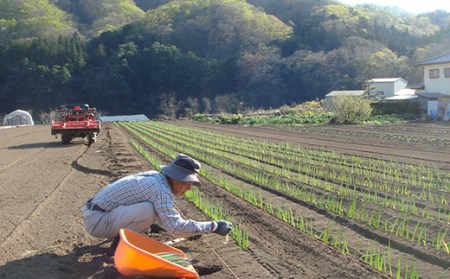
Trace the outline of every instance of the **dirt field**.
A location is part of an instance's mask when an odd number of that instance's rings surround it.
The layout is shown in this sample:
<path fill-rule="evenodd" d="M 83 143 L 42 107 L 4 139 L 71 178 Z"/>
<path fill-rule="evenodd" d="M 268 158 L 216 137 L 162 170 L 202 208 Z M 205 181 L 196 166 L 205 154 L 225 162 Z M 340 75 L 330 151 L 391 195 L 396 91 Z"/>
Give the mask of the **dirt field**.
<path fill-rule="evenodd" d="M 80 140 L 75 140 L 71 145 L 61 145 L 60 140 L 50 136 L 50 126 L 41 126 L 0 129 L 0 211 L 2 218 L 0 222 L 0 278 L 123 278 L 114 268 L 113 259 L 104 253 L 110 242 L 92 238 L 84 232 L 80 208 L 91 196 L 108 183 L 124 175 L 149 169 L 149 164 L 129 145 L 126 132 L 112 125 L 105 125 L 102 129 L 97 142 L 89 147 Z M 232 242 L 224 243 L 224 238 L 211 234 L 180 243 L 174 246 L 185 251 L 202 278 L 381 278 L 385 277 L 366 265 L 340 253 L 269 215 L 254 208 L 204 180 L 202 191 L 207 191 L 232 209 L 234 214 L 252 225 L 249 230 L 252 245 L 248 251 L 243 251 Z M 328 127 L 327 133 L 334 133 L 332 139 L 324 139 L 323 130 L 312 128 L 279 129 L 227 126 L 186 122 L 176 124 L 193 126 L 251 137 L 260 137 L 277 141 L 286 141 L 306 145 L 337 149 L 350 153 L 383 158 L 394 158 L 406 162 L 431 162 L 446 170 L 450 170 L 450 129 L 449 125 L 427 124 L 418 124 L 393 127 L 377 127 L 367 139 L 367 133 L 371 128 L 347 127 Z M 176 205 L 182 214 L 191 219 L 204 220 L 209 219 L 184 199 L 178 199 Z M 448 263 L 448 258 L 433 255 L 424 266 L 439 275 Z M 148 232 L 151 236 L 159 240 L 170 240 L 166 234 Z M 403 137 L 378 137 L 384 133 L 391 134 L 408 135 L 409 144 Z M 170 160 L 156 153 L 164 161 Z"/>

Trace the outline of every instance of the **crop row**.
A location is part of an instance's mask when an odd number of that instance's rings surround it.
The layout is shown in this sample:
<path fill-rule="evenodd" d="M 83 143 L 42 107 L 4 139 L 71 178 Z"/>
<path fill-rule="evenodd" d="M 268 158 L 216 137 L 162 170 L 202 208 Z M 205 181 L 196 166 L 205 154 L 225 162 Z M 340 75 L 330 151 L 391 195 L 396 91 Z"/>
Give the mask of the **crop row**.
<path fill-rule="evenodd" d="M 363 131 L 354 131 L 335 129 L 318 129 L 315 127 L 312 128 L 308 127 L 303 127 L 301 128 L 309 133 L 321 134 L 332 137 L 338 135 L 336 136 L 354 137 L 361 138 L 376 139 L 380 141 L 389 142 L 398 142 L 405 143 L 422 144 L 445 145 L 450 145 L 450 140 L 447 138 L 432 137 L 432 135 L 437 133 L 434 131 L 424 130 L 418 131 L 420 130 L 408 131 L 416 133 L 419 132 L 429 135 L 425 137 L 414 135 L 403 135 L 397 134 L 399 130 L 397 126 L 393 126 L 392 128 L 384 128 L 388 133 L 380 133 L 379 130 L 383 128 L 377 126 L 377 132 Z M 441 134 L 437 134 L 438 137 Z"/>
<path fill-rule="evenodd" d="M 336 185 L 318 180 L 305 179 L 297 177 L 290 177 L 284 169 L 275 169 L 258 161 L 244 159 L 240 156 L 218 151 L 210 146 L 205 146 L 206 137 L 203 138 L 201 146 L 195 147 L 199 140 L 188 137 L 180 137 L 183 133 L 182 128 L 167 127 L 165 131 L 159 131 L 155 129 L 149 130 L 149 126 L 162 126 L 157 123 L 150 125 L 140 126 L 141 131 L 146 131 L 154 137 L 159 137 L 162 142 L 169 142 L 173 145 L 177 144 L 179 149 L 202 153 L 203 160 L 216 165 L 223 170 L 248 180 L 252 183 L 268 186 L 274 189 L 284 192 L 301 200 L 320 207 L 339 215 L 365 223 L 373 227 L 417 243 L 417 245 L 429 246 L 430 245 L 436 249 L 448 252 L 446 237 L 447 232 L 445 224 L 450 216 L 447 210 L 440 207 L 435 218 L 444 225 L 439 225 L 432 221 L 434 216 L 428 208 L 424 208 L 420 215 L 424 220 L 417 221 L 409 218 L 408 212 L 419 215 L 419 211 L 413 203 L 386 197 L 383 206 L 390 205 L 394 209 L 399 209 L 402 216 L 393 212 L 389 215 L 387 211 L 379 208 L 373 209 L 367 206 L 368 202 L 374 202 L 378 198 L 365 192 L 361 199 L 354 195 L 350 200 L 335 196 L 335 192 L 331 191 L 333 187 L 339 187 L 341 193 L 355 193 L 355 191 L 348 191 L 340 185 Z M 293 180 L 294 185 L 282 183 L 285 176 Z M 313 189 L 305 191 L 306 185 L 313 185 Z M 317 188 L 323 189 L 326 193 L 318 193 Z M 297 183 L 302 183 L 301 187 L 297 187 Z M 170 134 L 178 135 L 178 139 Z M 429 226 L 433 227 L 430 234 Z"/>
<path fill-rule="evenodd" d="M 416 239 L 409 238 L 417 235 L 413 233 L 409 234 L 409 231 L 417 231 L 419 228 L 426 229 L 427 225 L 426 219 L 433 221 L 433 217 L 444 224 L 449 217 L 448 210 L 439 208 L 435 214 L 426 207 L 420 211 L 414 203 L 397 200 L 387 195 L 381 204 L 384 207 L 389 206 L 400 211 L 400 213 L 411 213 L 416 215 L 425 219 L 425 221 L 420 222 L 409 221 L 405 216 L 399 217 L 391 214 L 390 218 L 390 225 L 386 219 L 383 223 L 379 222 L 381 215 L 380 209 L 370 211 L 366 206 L 367 202 L 372 202 L 376 201 L 380 198 L 365 192 L 362 196 L 362 210 L 355 210 L 356 198 L 354 189 L 315 179 L 294 179 L 294 183 L 302 182 L 301 183 L 314 186 L 315 190 L 305 191 L 305 184 L 300 187 L 282 183 L 283 179 L 279 176 L 277 177 L 273 172 L 266 168 L 259 162 L 244 160 L 238 156 L 234 156 L 231 161 L 240 163 L 237 167 L 227 161 L 221 160 L 218 161 L 219 167 L 223 169 L 262 185 L 266 185 L 272 188 L 286 192 L 293 196 L 298 197 L 305 201 L 330 209 L 336 213 L 341 215 L 347 211 L 347 218 L 355 215 L 351 212 L 360 212 L 355 218 L 377 228 L 382 228 L 388 232 L 396 231 L 396 234 L 416 242 Z M 164 142 L 179 143 L 182 149 L 191 148 L 195 140 L 191 141 L 187 139 L 178 139 L 169 135 L 171 131 L 157 131 L 152 129 L 149 133 L 162 137 Z M 347 201 L 348 209 L 343 208 L 344 201 L 336 196 L 321 198 L 317 198 L 317 188 L 321 188 L 329 192 L 337 193 L 345 196 L 346 192 L 351 197 L 351 201 Z M 204 156 L 210 158 L 214 155 L 223 158 L 230 159 L 230 155 L 222 154 L 219 155 L 217 151 L 208 149 L 209 156 Z M 251 165 L 256 166 L 253 171 L 244 165 Z M 418 239 L 417 243 L 422 243 L 426 245 L 428 244 Z M 436 229 L 441 236 L 442 234 L 442 229 Z M 140 127 L 143 132 L 148 128 Z M 404 227 L 408 227 L 404 229 L 399 229 L 398 226 Z M 202 142 L 202 146 L 204 145 L 205 137 Z M 282 170 L 285 176 L 285 170 Z M 271 176 L 267 175 L 271 172 Z"/>
<path fill-rule="evenodd" d="M 319 163 L 309 160 L 313 156 L 308 155 L 308 161 L 298 155 L 293 154 L 281 156 L 270 148 L 263 147 L 264 153 L 260 152 L 261 146 L 257 144 L 249 145 L 236 144 L 236 141 L 230 143 L 222 136 L 199 134 L 189 134 L 189 141 L 201 140 L 204 148 L 215 149 L 234 161 L 239 161 L 243 164 L 247 163 L 253 165 L 255 160 L 265 164 L 261 164 L 261 171 L 277 168 L 276 172 L 283 172 L 283 176 L 308 184 L 327 184 L 330 189 L 340 185 L 337 189 L 345 189 L 345 192 L 351 194 L 348 189 L 366 193 L 368 198 L 377 200 L 385 206 L 389 206 L 406 209 L 410 208 L 412 212 L 418 214 L 417 207 L 424 208 L 436 203 L 443 209 L 436 208 L 435 210 L 441 212 L 441 215 L 445 215 L 445 206 L 448 202 L 442 192 L 447 192 L 443 185 L 449 180 L 444 179 L 437 185 L 438 178 L 428 177 L 429 182 L 427 187 L 419 187 L 421 191 L 414 191 L 410 189 L 416 185 L 411 178 L 415 176 L 411 174 L 408 181 L 399 182 L 398 177 L 389 176 L 385 173 L 370 171 L 366 169 L 362 173 L 360 164 L 355 164 L 350 168 L 343 168 L 341 164 L 334 163 L 334 168 L 324 159 Z M 152 132 L 161 133 L 168 137 L 184 140 L 185 136 L 172 131 L 156 130 L 153 127 Z M 372 169 L 378 170 L 381 166 L 378 162 Z M 442 190 L 431 190 L 430 187 L 441 187 Z M 417 204 L 408 200 L 418 200 Z M 400 199 L 404 195 L 409 199 Z M 145 130 L 149 127 L 140 127 Z M 345 162 L 346 158 L 340 160 Z"/>
<path fill-rule="evenodd" d="M 404 187 L 413 186 L 426 189 L 435 189 L 441 192 L 450 192 L 450 181 L 449 177 L 442 174 L 436 169 L 431 167 L 400 164 L 394 161 L 387 161 L 355 156 L 351 156 L 328 151 L 323 151 L 318 149 L 304 148 L 287 144 L 278 144 L 265 141 L 249 139 L 209 132 L 198 129 L 187 129 L 177 136 L 176 130 L 167 129 L 165 124 L 156 123 L 151 125 L 152 129 L 159 128 L 175 137 L 188 137 L 189 140 L 201 139 L 204 144 L 212 145 L 216 148 L 228 152 L 232 152 L 268 163 L 274 164 L 283 167 L 288 167 L 291 162 L 297 164 L 291 169 L 298 170 L 305 165 L 315 168 L 320 168 L 326 171 L 335 171 L 338 173 L 346 173 L 355 176 L 370 178 L 375 177 L 382 178 L 386 184 L 391 183 L 396 186 L 400 185 Z M 407 193 L 412 192 L 408 189 L 403 191 L 394 188 L 392 192 L 402 192 Z M 382 185 L 382 190 L 389 190 L 392 185 L 386 186 Z M 344 178 L 343 181 L 351 181 Z M 264 150 L 263 154 L 260 150 Z"/>
<path fill-rule="evenodd" d="M 276 215 L 281 219 L 289 223 L 295 227 L 302 228 L 306 231 L 325 242 L 340 243 L 338 246 L 343 252 L 348 251 L 345 240 L 336 241 L 340 237 L 330 237 L 330 229 L 319 232 L 314 232 L 314 229 L 305 224 L 305 218 L 299 217 L 294 217 L 289 209 L 284 210 L 280 208 L 275 210 L 269 203 L 262 201 L 261 197 L 254 196 L 247 194 L 250 198 L 246 200 L 253 200 L 252 204 L 261 207 L 275 215 Z M 362 259 L 371 262 L 378 262 L 374 259 L 378 259 L 379 265 L 381 269 L 386 268 L 386 263 L 383 268 L 382 262 L 386 260 L 381 261 L 380 259 L 385 259 L 381 254 L 386 255 L 385 252 L 377 254 L 366 250 L 369 256 L 362 256 Z M 140 138 L 145 138 L 148 140 L 149 136 L 141 133 L 141 129 L 137 129 L 131 128 L 131 125 L 127 125 L 130 130 Z M 171 140 L 164 139 L 163 142 L 170 142 L 172 148 L 180 150 L 188 150 L 190 153 L 194 151 L 185 146 L 173 146 L 173 141 Z M 321 203 L 325 205 L 329 208 L 336 207 L 336 202 L 329 198 L 326 200 L 322 199 Z M 202 161 L 211 154 L 203 155 L 197 152 L 196 156 L 201 158 Z M 421 234 L 418 228 L 414 234 Z M 228 178 L 224 184 L 230 185 Z M 400 234 L 401 229 L 397 229 Z M 369 248 L 373 250 L 375 248 L 371 247 Z M 154 133 L 151 137 L 155 137 Z M 169 128 L 173 130 L 173 127 Z M 239 190 L 239 187 L 235 188 Z M 423 235 L 423 228 L 422 233 Z"/>

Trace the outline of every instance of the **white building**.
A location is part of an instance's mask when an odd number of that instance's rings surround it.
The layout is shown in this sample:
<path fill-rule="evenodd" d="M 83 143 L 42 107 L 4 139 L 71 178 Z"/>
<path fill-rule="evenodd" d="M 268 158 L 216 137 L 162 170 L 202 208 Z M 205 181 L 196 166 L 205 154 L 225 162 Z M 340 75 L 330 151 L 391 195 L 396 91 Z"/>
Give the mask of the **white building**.
<path fill-rule="evenodd" d="M 407 81 L 402 78 L 375 78 L 368 81 L 369 85 L 370 91 L 375 93 L 380 96 L 381 100 L 388 97 L 392 97 L 399 91 L 407 87 Z"/>
<path fill-rule="evenodd" d="M 439 118 L 443 120 L 448 120 L 450 117 L 450 53 L 432 58 L 417 64 L 424 67 L 424 88 L 423 93 L 418 94 L 421 98 L 427 100 L 423 104 L 422 109 L 428 114 L 432 115 L 434 119 Z"/>
<path fill-rule="evenodd" d="M 450 95 L 450 53 L 448 54 L 432 58 L 424 61 L 418 64 L 424 67 L 424 80 L 425 92 L 436 93 L 442 93 L 446 95 Z"/>
<path fill-rule="evenodd" d="M 333 99 L 338 96 L 345 96 L 362 97 L 367 96 L 366 91 L 364 90 L 345 90 L 343 91 L 332 91 L 325 95 L 325 99 L 324 104 L 326 108 L 331 108 L 333 105 Z"/>

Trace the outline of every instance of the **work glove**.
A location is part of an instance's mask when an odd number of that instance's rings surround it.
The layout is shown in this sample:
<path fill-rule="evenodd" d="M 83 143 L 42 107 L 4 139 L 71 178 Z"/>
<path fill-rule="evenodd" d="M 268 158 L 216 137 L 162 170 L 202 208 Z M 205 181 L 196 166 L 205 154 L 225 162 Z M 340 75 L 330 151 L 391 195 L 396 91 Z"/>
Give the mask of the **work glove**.
<path fill-rule="evenodd" d="M 232 223 L 222 220 L 218 220 L 220 221 L 216 221 L 217 227 L 213 232 L 218 234 L 222 236 L 226 236 L 231 231 L 232 227 Z"/>

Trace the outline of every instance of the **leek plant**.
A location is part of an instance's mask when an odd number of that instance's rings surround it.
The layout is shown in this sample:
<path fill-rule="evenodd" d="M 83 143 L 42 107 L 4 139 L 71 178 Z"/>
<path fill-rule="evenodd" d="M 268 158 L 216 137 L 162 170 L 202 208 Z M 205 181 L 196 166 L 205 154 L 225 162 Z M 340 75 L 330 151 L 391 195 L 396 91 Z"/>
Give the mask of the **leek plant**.
<path fill-rule="evenodd" d="M 160 252 L 158 253 L 154 253 L 153 255 L 178 265 L 185 267 L 192 265 L 190 261 L 179 254 L 178 253 L 164 252 Z"/>

